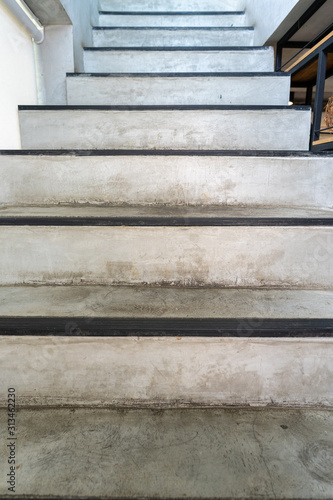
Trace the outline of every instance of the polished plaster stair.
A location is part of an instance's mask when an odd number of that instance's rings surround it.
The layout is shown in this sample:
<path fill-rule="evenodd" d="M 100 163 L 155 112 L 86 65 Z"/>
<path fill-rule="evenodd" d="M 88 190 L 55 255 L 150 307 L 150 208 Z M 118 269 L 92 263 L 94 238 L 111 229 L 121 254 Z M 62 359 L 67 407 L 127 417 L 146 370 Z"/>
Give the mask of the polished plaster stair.
<path fill-rule="evenodd" d="M 67 75 L 68 106 L 19 106 L 22 150 L 0 152 L 0 379 L 4 388 L 15 388 L 19 419 L 19 460 L 17 494 L 31 497 L 84 498 L 329 498 L 333 495 L 331 434 L 333 331 L 333 159 L 329 154 L 309 154 L 310 107 L 288 106 L 290 77 L 273 72 L 273 48 L 253 46 L 243 1 L 160 0 L 102 0 L 99 25 L 93 29 L 95 46 L 84 48 L 85 73 Z M 7 393 L 0 393 L 1 438 L 7 429 Z M 0 495 L 8 493 L 0 482 Z"/>
<path fill-rule="evenodd" d="M 94 30 L 96 46 L 84 48 L 84 74 L 67 76 L 68 106 L 19 106 L 22 150 L 0 152 L 2 206 L 0 212 L 1 258 L 0 321 L 6 360 L 15 352 L 15 363 L 5 363 L 6 382 L 20 386 L 19 403 L 28 406 L 163 406 L 228 405 L 331 406 L 332 314 L 333 233 L 332 156 L 309 154 L 310 107 L 287 106 L 289 77 L 272 73 L 274 56 L 272 47 L 244 46 L 243 34 L 248 32 L 243 2 L 189 2 L 174 0 L 167 5 L 160 0 L 125 3 L 116 0 L 101 2 L 100 26 Z M 178 33 L 183 45 L 186 32 L 240 36 L 229 45 L 204 46 L 203 38 L 197 38 L 195 46 L 172 46 Z M 189 29 L 194 15 L 197 25 L 218 10 L 216 22 L 242 16 L 241 26 L 211 26 L 214 30 Z M 174 20 L 176 30 L 164 30 L 167 16 Z M 127 15 L 143 25 L 130 30 Z M 112 17 L 117 19 L 118 26 L 105 25 Z M 154 26 L 144 26 L 147 18 L 156 20 Z M 167 32 L 168 40 L 151 36 Z M 126 38 L 109 39 L 117 32 Z"/>

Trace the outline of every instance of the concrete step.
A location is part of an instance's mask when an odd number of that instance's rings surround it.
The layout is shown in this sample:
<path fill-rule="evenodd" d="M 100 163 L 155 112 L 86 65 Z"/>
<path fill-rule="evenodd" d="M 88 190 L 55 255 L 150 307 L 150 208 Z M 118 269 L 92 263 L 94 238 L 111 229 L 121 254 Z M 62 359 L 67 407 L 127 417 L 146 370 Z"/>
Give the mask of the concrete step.
<path fill-rule="evenodd" d="M 114 329 L 120 325 L 129 332 L 134 329 L 144 335 L 145 320 L 156 328 L 156 334 L 160 335 L 169 320 L 180 320 L 177 327 L 186 326 L 182 335 L 193 335 L 196 331 L 190 326 L 192 318 L 201 321 L 194 326 L 197 332 L 205 326 L 212 336 L 217 336 L 216 328 L 219 324 L 219 336 L 228 336 L 233 329 L 236 336 L 258 336 L 265 335 L 270 326 L 270 335 L 275 336 L 284 334 L 298 336 L 300 323 L 308 324 L 308 333 L 315 335 L 315 320 L 331 319 L 331 329 L 333 333 L 332 309 L 333 305 L 333 290 L 314 290 L 223 288 L 193 288 L 134 286 L 98 286 L 73 285 L 69 286 L 0 286 L 0 320 L 2 335 L 6 332 L 2 320 L 17 319 L 11 328 L 18 328 L 18 319 L 22 319 L 26 328 L 32 329 L 33 321 L 37 332 L 37 317 L 43 320 L 37 334 L 43 334 L 47 319 L 51 321 L 48 327 L 58 332 L 53 319 L 75 319 L 86 335 L 92 334 L 97 325 L 89 320 L 105 319 L 104 327 L 110 335 L 114 334 L 111 320 L 120 320 Z M 166 335 L 177 336 L 180 331 L 164 330 Z M 321 335 L 325 329 L 323 321 L 318 321 Z M 283 320 L 289 320 L 287 333 Z M 279 320 L 274 331 L 274 320 Z M 10 329 L 10 324 L 7 320 L 6 328 Z M 301 334 L 306 335 L 306 327 Z"/>
<path fill-rule="evenodd" d="M 160 498 L 235 499 L 243 498 L 288 499 L 297 498 L 316 500 L 332 498 L 332 446 L 330 436 L 333 423 L 333 413 L 329 409 L 309 408 L 294 409 L 270 408 L 185 408 L 133 409 L 95 408 L 23 408 L 19 407 L 19 463 L 25 465 L 16 472 L 16 493 L 25 498 L 89 498 L 93 490 L 94 498 Z M 4 462 L 0 493 L 6 497 L 5 477 L 8 472 L 8 464 Z M 0 412 L 0 425 L 6 429 L 9 411 L 3 407 Z M 6 436 L 4 432 L 1 437 L 2 450 L 8 450 Z M 60 376 L 67 390 L 69 386 L 60 370 L 55 375 L 55 381 Z M 21 395 L 21 383 L 16 396 L 20 402 L 24 399 Z M 75 481 L 67 479 L 69 469 Z M 117 383 L 126 384 L 125 377 Z M 162 369 L 156 367 L 156 375 Z M 44 377 L 40 376 L 38 387 Z M 46 468 L 46 464 L 51 464 L 52 468 Z"/>
<path fill-rule="evenodd" d="M 176 13 L 168 12 L 147 12 L 143 13 L 137 12 L 115 12 L 101 11 L 99 18 L 99 25 L 103 27 L 118 27 L 116 26 L 129 27 L 221 27 L 244 26 L 246 19 L 244 11 L 232 12 L 223 12 L 219 11 L 215 12 L 180 12 Z"/>
<path fill-rule="evenodd" d="M 181 0 L 168 0 L 167 9 L 165 0 L 145 0 L 145 3 L 140 0 L 126 0 L 126 9 L 124 9 L 124 0 L 101 0 L 99 3 L 102 11 L 125 11 L 129 12 L 152 11 L 164 12 L 167 10 L 171 12 L 202 11 L 239 11 L 243 10 L 245 4 L 244 0 Z"/>
<path fill-rule="evenodd" d="M 329 289 L 332 285 L 333 275 L 333 227 L 320 225 L 266 226 L 195 226 L 181 227 L 166 225 L 157 227 L 119 226 L 75 225 L 65 226 L 59 225 L 49 226 L 45 220 L 39 225 L 2 226 L 0 230 L 1 257 L 0 266 L 0 281 L 2 285 L 42 284 L 131 285 L 149 284 L 158 285 L 242 287 L 261 287 Z"/>
<path fill-rule="evenodd" d="M 333 208 L 333 158 L 329 155 L 316 155 L 308 153 L 280 152 L 277 156 L 272 153 L 244 152 L 218 152 L 192 151 L 187 152 L 167 151 L 89 151 L 27 151 L 18 150 L 14 151 L 0 151 L 0 198 L 3 205 L 50 205 L 54 204 L 127 205 L 159 205 L 250 206 Z"/>
<path fill-rule="evenodd" d="M 124 28 L 118 27 L 95 27 L 93 30 L 93 47 L 110 47 L 114 46 L 121 47 L 182 47 L 186 46 L 191 47 L 195 46 L 199 47 L 226 46 L 249 46 L 253 45 L 254 31 L 252 27 L 205 27 L 180 27 L 167 28 L 165 27 L 128 27 Z"/>
<path fill-rule="evenodd" d="M 3 386 L 16 389 L 16 404 L 21 412 L 24 408 L 49 407 L 68 407 L 75 411 L 77 407 L 117 408 L 124 419 L 124 407 L 147 407 L 160 410 L 166 407 L 188 407 L 199 406 L 218 407 L 230 405 L 249 406 L 311 407 L 330 407 L 333 403 L 332 378 L 333 338 L 268 338 L 154 337 L 106 337 L 100 334 L 96 337 L 74 336 L 50 336 L 46 329 L 44 335 L 30 336 L 0 336 L 2 374 Z M 48 442 L 41 439 L 41 430 L 35 421 L 38 440 L 44 445 Z M 0 399 L 0 406 L 5 407 L 7 395 L 3 390 Z M 53 433 L 51 444 L 59 449 L 59 443 Z M 306 428 L 307 434 L 314 429 L 313 424 Z M 75 321 L 69 321 L 67 327 L 74 327 Z M 20 426 L 21 441 L 25 435 Z M 248 433 L 253 436 L 252 426 Z M 105 437 L 103 433 L 102 441 L 105 446 Z M 320 484 L 322 493 L 325 483 Z M 42 471 L 45 478 L 45 463 Z M 73 460 L 73 449 L 69 456 Z M 207 432 L 211 436 L 210 425 Z M 285 485 L 285 475 L 281 480 Z M 323 459 L 326 464 L 326 454 Z"/>
<path fill-rule="evenodd" d="M 42 225 L 49 226 L 144 226 L 148 227 L 161 226 L 242 226 L 333 226 L 333 209 L 327 210 L 279 207 L 244 207 L 160 206 L 85 206 L 76 205 L 68 206 L 51 205 L 47 206 L 21 206 L 0 207 L 0 225 L 4 226 L 19 225 L 38 226 Z"/>
<path fill-rule="evenodd" d="M 208 107 L 192 106 L 141 106 L 135 107 L 115 106 L 19 106 L 22 149 L 48 149 L 51 143 L 54 148 L 67 149 L 73 148 L 158 149 L 174 149 L 189 150 L 193 149 L 228 150 L 308 150 L 310 129 L 311 111 L 308 106 L 212 106 Z"/>
<path fill-rule="evenodd" d="M 197 74 L 193 73 L 167 74 L 138 74 L 134 75 L 118 74 L 102 74 L 98 75 L 80 73 L 67 75 L 67 100 L 69 105 L 193 105 L 216 105 L 220 104 L 237 105 L 288 105 L 290 90 L 290 76 L 283 73 L 241 73 Z"/>
<path fill-rule="evenodd" d="M 274 52 L 272 47 L 208 47 L 204 49 L 197 47 L 184 47 L 158 48 L 154 47 L 140 48 L 125 48 L 120 47 L 106 48 L 90 48 L 84 49 L 84 67 L 86 73 L 140 73 L 201 72 L 274 72 Z"/>

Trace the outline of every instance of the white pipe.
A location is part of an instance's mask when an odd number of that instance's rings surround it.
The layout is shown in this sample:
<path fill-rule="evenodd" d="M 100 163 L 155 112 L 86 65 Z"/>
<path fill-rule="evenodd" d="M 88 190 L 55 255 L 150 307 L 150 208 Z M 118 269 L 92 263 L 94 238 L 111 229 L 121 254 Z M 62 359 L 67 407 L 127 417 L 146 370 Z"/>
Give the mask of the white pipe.
<path fill-rule="evenodd" d="M 44 28 L 36 17 L 23 0 L 2 0 L 2 2 L 11 12 L 24 27 L 32 37 L 35 43 L 39 44 L 44 41 Z"/>

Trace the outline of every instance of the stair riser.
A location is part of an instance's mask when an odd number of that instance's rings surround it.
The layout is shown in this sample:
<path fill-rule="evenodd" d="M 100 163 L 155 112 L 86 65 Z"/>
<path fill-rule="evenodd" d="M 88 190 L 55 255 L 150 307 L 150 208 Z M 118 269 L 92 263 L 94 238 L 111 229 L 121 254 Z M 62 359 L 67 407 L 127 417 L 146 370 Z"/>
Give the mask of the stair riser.
<path fill-rule="evenodd" d="M 90 73 L 152 73 L 191 72 L 273 72 L 273 48 L 262 50 L 253 49 L 237 51 L 228 50 L 224 51 L 204 51 L 177 51 L 131 51 L 123 50 L 117 51 L 107 50 L 96 51 L 86 50 L 84 53 L 84 62 L 85 72 Z"/>
<path fill-rule="evenodd" d="M 99 16 L 99 25 L 102 27 L 157 27 L 221 27 L 244 26 L 245 22 L 245 14 L 229 15 L 127 15 L 104 15 Z"/>
<path fill-rule="evenodd" d="M 5 376 L 5 386 L 17 388 L 17 406 L 103 406 L 114 405 L 158 407 L 163 404 L 178 406 L 195 405 L 280 405 L 333 406 L 332 378 L 333 340 L 277 339 L 210 339 L 178 338 L 170 339 L 94 338 L 37 338 L 0 337 L 2 360 L 2 372 Z M 2 407 L 6 407 L 7 399 L 2 393 L 0 401 Z M 68 328 L 81 328 L 74 321 L 68 323 Z"/>
<path fill-rule="evenodd" d="M 307 288 L 328 288 L 332 286 L 333 272 L 333 228 L 321 227 L 201 227 L 103 227 L 9 227 L 1 227 L 0 236 L 1 249 L 0 280 L 1 285 L 28 284 L 143 284 L 201 285 L 259 287 L 269 286 Z"/>
<path fill-rule="evenodd" d="M 193 0 L 190 2 L 187 0 L 169 0 L 166 7 L 166 2 L 163 0 L 148 0 L 144 2 L 140 0 L 130 0 L 126 2 L 126 8 L 124 8 L 124 0 L 102 0 L 100 3 L 100 11 L 142 11 L 146 12 L 159 11 L 163 12 L 168 11 L 174 12 L 175 11 L 181 12 L 192 11 L 239 11 L 243 10 L 245 4 L 244 0 Z"/>
<path fill-rule="evenodd" d="M 110 47 L 114 46 L 119 47 L 178 47 L 187 46 L 191 47 L 195 46 L 199 47 L 210 46 L 249 46 L 253 45 L 253 30 L 244 29 L 238 30 L 231 29 L 215 30 L 154 30 L 141 29 L 135 30 L 125 30 L 119 29 L 113 30 L 93 30 L 93 43 L 94 47 Z"/>
<path fill-rule="evenodd" d="M 244 105 L 287 105 L 289 100 L 290 84 L 290 77 L 262 77 L 258 76 L 248 77 L 104 77 L 80 77 L 67 77 L 67 100 L 70 105 L 163 105 L 217 105 L 221 104 Z"/>
<path fill-rule="evenodd" d="M 256 205 L 325 208 L 333 207 L 333 177 L 332 158 L 286 158 L 183 156 L 110 156 L 106 157 L 44 156 L 0 156 L 0 197 L 3 204 L 12 205 L 28 204 L 43 205 L 63 203 L 100 204 L 120 205 L 125 204 L 144 205 L 148 204 L 185 205 Z"/>
<path fill-rule="evenodd" d="M 23 149 L 48 149 L 51 143 L 54 148 L 66 149 L 75 148 L 87 149 L 91 148 L 150 149 L 181 149 L 236 150 L 240 149 L 283 150 L 308 150 L 309 141 L 311 110 L 298 110 L 285 108 L 272 110 L 174 110 L 119 111 L 101 110 L 73 110 L 39 111 L 20 111 L 21 140 Z"/>

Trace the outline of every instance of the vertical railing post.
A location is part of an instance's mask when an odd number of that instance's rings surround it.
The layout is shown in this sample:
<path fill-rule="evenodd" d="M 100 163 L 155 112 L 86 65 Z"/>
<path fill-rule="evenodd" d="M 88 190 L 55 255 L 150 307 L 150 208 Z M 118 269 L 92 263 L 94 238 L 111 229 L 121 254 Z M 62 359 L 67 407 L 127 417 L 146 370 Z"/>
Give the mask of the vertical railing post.
<path fill-rule="evenodd" d="M 306 105 L 307 105 L 311 106 L 312 102 L 313 88 L 312 86 L 308 86 L 306 92 L 306 102 L 305 100 Z"/>
<path fill-rule="evenodd" d="M 282 44 L 278 42 L 277 44 L 276 51 L 276 56 L 275 71 L 281 71 L 282 61 L 282 52 L 283 48 Z"/>
<path fill-rule="evenodd" d="M 311 137 L 311 144 L 320 137 L 320 132 L 322 111 L 324 96 L 325 80 L 326 76 L 327 58 L 327 52 L 321 51 L 318 58 L 318 69 L 316 83 L 315 100 L 314 104 L 313 121 Z"/>

